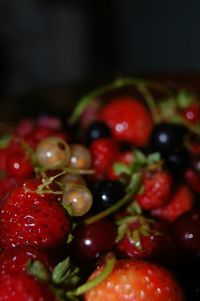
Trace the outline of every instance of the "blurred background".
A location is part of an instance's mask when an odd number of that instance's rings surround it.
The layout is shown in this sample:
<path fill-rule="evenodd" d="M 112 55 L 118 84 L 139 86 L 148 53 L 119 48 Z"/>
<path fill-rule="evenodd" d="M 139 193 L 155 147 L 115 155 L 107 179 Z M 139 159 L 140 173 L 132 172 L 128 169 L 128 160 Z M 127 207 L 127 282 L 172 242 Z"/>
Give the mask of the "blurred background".
<path fill-rule="evenodd" d="M 46 88 L 65 83 L 80 82 L 115 76 L 122 74 L 175 73 L 200 72 L 200 38 L 199 34 L 200 24 L 199 12 L 200 8 L 200 0 L 169 0 L 165 1 L 155 0 L 55 0 L 0 0 L 0 74 L 1 78 L 0 97 L 5 97 L 42 88 Z"/>

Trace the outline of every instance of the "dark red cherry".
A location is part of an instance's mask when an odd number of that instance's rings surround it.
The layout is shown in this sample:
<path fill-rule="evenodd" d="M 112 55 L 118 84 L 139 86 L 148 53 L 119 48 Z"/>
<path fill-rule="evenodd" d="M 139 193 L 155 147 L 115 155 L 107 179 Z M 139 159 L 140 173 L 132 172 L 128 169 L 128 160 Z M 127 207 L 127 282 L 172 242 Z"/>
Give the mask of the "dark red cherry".
<path fill-rule="evenodd" d="M 181 252 L 196 256 L 200 254 L 200 210 L 194 209 L 192 210 L 187 212 L 180 216 L 174 223 L 172 227 L 174 234 L 176 243 Z"/>
<path fill-rule="evenodd" d="M 71 244 L 71 255 L 75 262 L 81 265 L 86 265 L 99 257 L 104 254 L 112 250 L 115 243 L 116 234 L 117 234 L 116 228 L 110 220 L 106 219 L 103 219 L 88 225 L 84 225 L 77 227 L 73 233 L 74 237 Z"/>

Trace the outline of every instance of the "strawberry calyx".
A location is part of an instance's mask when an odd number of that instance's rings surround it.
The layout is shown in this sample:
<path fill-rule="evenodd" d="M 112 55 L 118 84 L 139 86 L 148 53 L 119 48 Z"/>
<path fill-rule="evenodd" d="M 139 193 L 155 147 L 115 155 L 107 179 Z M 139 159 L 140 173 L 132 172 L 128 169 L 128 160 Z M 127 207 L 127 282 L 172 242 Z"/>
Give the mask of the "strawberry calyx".
<path fill-rule="evenodd" d="M 156 232 L 151 229 L 150 225 L 154 223 L 155 222 L 153 219 L 147 218 L 141 215 L 137 215 L 133 216 L 128 216 L 123 218 L 116 221 L 116 225 L 118 226 L 118 234 L 116 239 L 116 243 L 119 243 L 126 235 L 128 238 L 134 246 L 141 250 L 143 249 L 141 240 L 141 236 L 151 236 L 151 234 L 156 235 L 160 235 L 159 231 Z"/>
<path fill-rule="evenodd" d="M 112 272 L 115 266 L 116 260 L 115 256 L 112 254 L 107 254 L 106 258 L 105 259 L 105 264 L 103 269 L 102 272 L 93 279 L 83 284 L 77 288 L 76 289 L 76 290 L 69 292 L 71 291 L 66 292 L 66 297 L 70 299 L 71 300 L 76 300 L 74 297 L 83 295 L 85 293 L 91 289 L 95 287 L 105 280 Z"/>

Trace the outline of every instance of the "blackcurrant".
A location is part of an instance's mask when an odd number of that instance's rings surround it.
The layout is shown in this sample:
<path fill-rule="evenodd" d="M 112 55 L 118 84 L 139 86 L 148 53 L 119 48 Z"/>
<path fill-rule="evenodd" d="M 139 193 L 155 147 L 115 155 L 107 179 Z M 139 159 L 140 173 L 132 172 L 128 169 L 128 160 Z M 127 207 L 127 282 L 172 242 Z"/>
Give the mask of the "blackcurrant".
<path fill-rule="evenodd" d="M 161 124 L 156 125 L 153 130 L 151 135 L 149 143 L 151 151 L 157 151 L 161 153 L 162 154 L 167 154 L 171 152 L 172 150 L 177 149 L 182 146 L 186 131 L 185 127 L 181 125 L 175 124 L 163 123 L 159 123 Z"/>
<path fill-rule="evenodd" d="M 172 152 L 165 156 L 165 163 L 167 168 L 171 171 L 173 175 L 182 176 L 184 171 L 190 166 L 191 161 L 191 157 L 189 152 L 184 148 L 179 148 L 181 149 L 173 150 Z"/>
<path fill-rule="evenodd" d="M 85 135 L 86 142 L 89 144 L 93 141 L 100 138 L 106 138 L 111 136 L 110 130 L 108 126 L 103 122 L 99 121 L 94 121 L 96 122 L 91 123 L 87 129 Z"/>
<path fill-rule="evenodd" d="M 103 210 L 104 210 L 115 204 L 118 201 L 124 196 L 125 192 L 123 184 L 117 181 L 107 180 L 103 180 L 99 182 L 98 183 L 93 194 L 94 196 L 94 209 L 98 210 L 96 211 Z"/>

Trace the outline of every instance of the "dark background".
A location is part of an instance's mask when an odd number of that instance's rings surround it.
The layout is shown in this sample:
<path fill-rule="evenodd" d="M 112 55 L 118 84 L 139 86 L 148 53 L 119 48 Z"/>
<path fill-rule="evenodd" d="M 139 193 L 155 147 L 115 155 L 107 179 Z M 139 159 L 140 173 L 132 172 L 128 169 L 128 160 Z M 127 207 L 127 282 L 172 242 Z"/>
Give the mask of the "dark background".
<path fill-rule="evenodd" d="M 4 97 L 42 88 L 46 88 L 65 83 L 90 81 L 122 74 L 177 73 L 200 72 L 200 2 L 196 0 L 169 0 L 165 1 L 157 0 L 70 0 L 0 0 L 0 73 L 1 77 L 0 96 Z"/>

